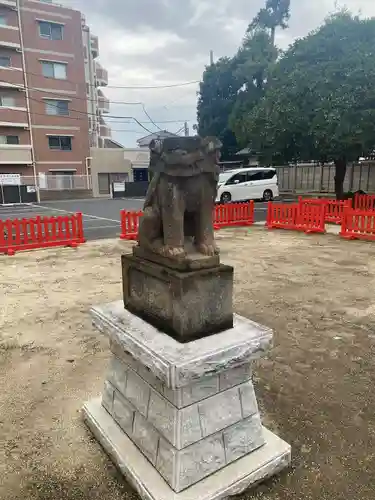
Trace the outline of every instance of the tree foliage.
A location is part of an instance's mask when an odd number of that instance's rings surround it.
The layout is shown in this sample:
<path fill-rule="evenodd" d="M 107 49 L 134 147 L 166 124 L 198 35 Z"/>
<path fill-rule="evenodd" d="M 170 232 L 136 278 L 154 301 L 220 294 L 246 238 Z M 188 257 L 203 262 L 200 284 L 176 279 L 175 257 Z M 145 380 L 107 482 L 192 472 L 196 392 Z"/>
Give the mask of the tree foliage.
<path fill-rule="evenodd" d="M 250 25 L 249 24 L 248 33 L 258 28 L 269 30 L 272 44 L 275 47 L 275 34 L 278 27 L 285 29 L 288 27 L 288 22 L 290 18 L 290 0 L 266 0 L 265 7 L 261 9 Z"/>
<path fill-rule="evenodd" d="M 253 144 L 269 158 L 277 154 L 281 155 L 285 160 L 309 159 L 332 160 L 336 162 L 336 195 L 341 198 L 347 160 L 353 160 L 373 149 L 374 145 L 375 101 L 375 89 L 373 83 L 375 76 L 375 19 L 362 20 L 344 11 L 329 18 L 321 28 L 293 44 L 273 69 L 268 87 L 260 102 L 247 113 L 242 122 L 242 140 Z"/>
<path fill-rule="evenodd" d="M 238 148 L 236 139 L 228 124 L 228 118 L 236 101 L 238 91 L 240 87 L 240 83 L 236 74 L 236 61 L 231 58 L 222 58 L 216 63 L 207 67 L 203 75 L 203 80 L 200 84 L 200 89 L 198 101 L 198 133 L 203 136 L 208 135 L 215 135 L 222 141 L 224 146 L 222 152 L 224 158 L 234 154 Z"/>
<path fill-rule="evenodd" d="M 229 123 L 231 128 L 234 132 L 239 144 L 244 147 L 249 145 L 246 136 L 246 117 L 259 102 L 264 95 L 267 85 L 269 72 L 272 66 L 276 61 L 278 55 L 278 51 L 274 46 L 268 32 L 263 29 L 258 28 L 250 32 L 248 32 L 236 56 L 237 64 L 237 76 L 242 85 L 237 94 L 237 97 L 229 117 Z"/>
<path fill-rule="evenodd" d="M 221 139 L 224 145 L 223 150 L 223 157 L 228 158 L 236 152 L 240 146 L 244 146 L 245 136 L 243 129 L 247 125 L 243 120 L 264 95 L 270 69 L 277 59 L 279 52 L 275 45 L 275 32 L 278 27 L 286 28 L 290 15 L 290 0 L 266 0 L 265 5 L 250 24 L 248 28 L 242 44 L 237 53 L 231 58 L 222 58 L 217 63 L 207 67 L 204 73 L 200 88 L 198 102 L 198 133 L 204 135 L 216 135 Z"/>

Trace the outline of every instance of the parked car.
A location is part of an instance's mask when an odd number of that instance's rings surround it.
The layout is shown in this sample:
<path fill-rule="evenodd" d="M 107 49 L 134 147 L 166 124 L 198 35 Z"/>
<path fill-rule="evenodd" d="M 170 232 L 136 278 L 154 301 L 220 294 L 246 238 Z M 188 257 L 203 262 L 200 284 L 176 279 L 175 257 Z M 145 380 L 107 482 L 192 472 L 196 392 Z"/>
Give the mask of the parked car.
<path fill-rule="evenodd" d="M 253 167 L 227 171 L 220 174 L 219 178 L 216 203 L 229 203 L 233 201 L 259 200 L 270 201 L 279 196 L 277 172 L 274 168 L 268 168 Z"/>

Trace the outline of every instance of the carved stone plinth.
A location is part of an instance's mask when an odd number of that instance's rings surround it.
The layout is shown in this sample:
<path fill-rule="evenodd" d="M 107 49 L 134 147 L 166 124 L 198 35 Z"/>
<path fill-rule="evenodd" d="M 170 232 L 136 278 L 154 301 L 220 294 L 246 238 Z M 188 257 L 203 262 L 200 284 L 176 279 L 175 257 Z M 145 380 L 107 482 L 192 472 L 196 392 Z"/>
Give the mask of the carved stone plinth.
<path fill-rule="evenodd" d="M 180 343 L 143 320 L 124 309 L 122 301 L 91 309 L 93 324 L 110 338 L 111 362 L 107 373 L 101 402 L 96 400 L 84 406 L 84 416 L 88 425 L 119 468 L 145 500 L 221 500 L 226 496 L 238 494 L 252 484 L 272 475 L 288 465 L 290 461 L 290 446 L 262 427 L 251 376 L 251 362 L 268 351 L 272 341 L 272 331 L 235 314 L 233 327 L 216 335 L 185 344 Z"/>
<path fill-rule="evenodd" d="M 133 255 L 122 255 L 123 292 L 124 305 L 128 310 L 141 317 L 157 328 L 169 334 L 180 342 L 184 343 L 225 330 L 233 326 L 233 307 L 232 303 L 233 289 L 233 268 L 229 266 L 220 264 L 218 257 L 210 257 L 215 267 L 197 269 L 192 271 L 173 269 L 162 264 Z M 163 259 L 156 255 L 155 259 Z"/>

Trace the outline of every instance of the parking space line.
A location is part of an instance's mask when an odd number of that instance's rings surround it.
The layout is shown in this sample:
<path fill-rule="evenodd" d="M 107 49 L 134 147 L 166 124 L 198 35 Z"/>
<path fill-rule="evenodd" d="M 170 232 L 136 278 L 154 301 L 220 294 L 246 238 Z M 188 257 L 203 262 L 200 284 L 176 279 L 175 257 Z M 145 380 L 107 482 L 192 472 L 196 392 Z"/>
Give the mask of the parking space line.
<path fill-rule="evenodd" d="M 115 219 L 113 219 L 86 214 L 82 212 L 82 216 L 85 217 L 100 220 L 107 220 L 107 221 L 120 223 L 122 221 Z M 60 209 L 52 208 L 53 211 L 65 213 L 72 213 L 71 211 Z M 40 205 L 36 205 L 34 206 L 42 207 L 40 208 L 51 210 L 51 207 L 48 207 Z"/>

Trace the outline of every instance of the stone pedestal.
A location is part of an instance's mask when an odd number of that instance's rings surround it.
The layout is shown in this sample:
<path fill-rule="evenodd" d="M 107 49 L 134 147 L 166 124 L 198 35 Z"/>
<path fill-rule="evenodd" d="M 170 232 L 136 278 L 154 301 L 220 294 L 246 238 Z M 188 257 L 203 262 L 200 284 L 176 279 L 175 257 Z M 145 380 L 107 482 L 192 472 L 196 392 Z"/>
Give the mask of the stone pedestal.
<path fill-rule="evenodd" d="M 161 263 L 138 257 L 141 250 L 135 247 L 135 255 L 122 255 L 123 292 L 124 305 L 127 309 L 141 317 L 155 327 L 169 334 L 180 342 L 187 342 L 231 328 L 233 324 L 233 307 L 232 303 L 233 289 L 233 268 L 229 266 L 220 264 L 218 256 L 194 260 L 175 261 L 183 266 L 202 264 L 203 268 L 183 269 L 175 269 L 162 264 L 163 258 L 154 253 L 153 258 Z M 206 268 L 207 261 L 213 263 L 213 267 Z M 174 263 L 171 259 L 165 259 Z"/>
<path fill-rule="evenodd" d="M 180 343 L 124 308 L 121 301 L 92 309 L 93 324 L 101 331 L 109 336 L 112 356 L 101 399 L 85 404 L 84 415 L 87 423 L 97 438 L 129 481 L 144 499 L 173 500 L 218 500 L 241 492 L 252 484 L 272 475 L 288 465 L 290 461 L 290 446 L 262 427 L 251 376 L 251 362 L 266 352 L 272 341 L 272 331 L 235 314 L 233 327 L 215 335 L 184 344 Z"/>

